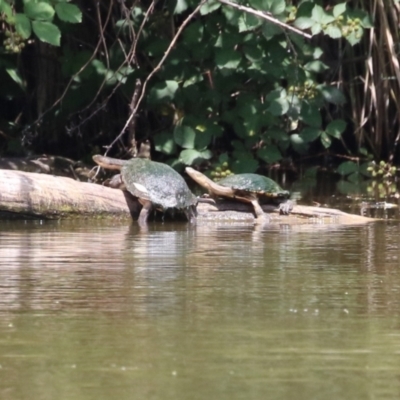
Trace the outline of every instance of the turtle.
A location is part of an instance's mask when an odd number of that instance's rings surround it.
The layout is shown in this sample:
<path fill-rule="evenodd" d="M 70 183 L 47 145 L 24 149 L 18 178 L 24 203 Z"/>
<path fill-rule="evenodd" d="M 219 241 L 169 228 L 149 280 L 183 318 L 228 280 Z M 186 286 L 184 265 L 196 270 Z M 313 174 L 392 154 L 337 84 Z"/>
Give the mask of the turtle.
<path fill-rule="evenodd" d="M 189 176 L 201 186 L 208 190 L 209 194 L 214 197 L 220 197 L 231 198 L 243 202 L 252 204 L 257 220 L 262 221 L 269 222 L 269 217 L 265 214 L 259 203 L 269 201 L 279 203 L 279 210 L 281 214 L 289 215 L 293 208 L 293 202 L 289 200 L 290 192 L 282 189 L 276 182 L 271 179 L 264 176 L 252 173 L 247 173 L 232 175 L 215 182 L 210 179 L 205 175 L 198 171 L 190 167 L 186 167 L 185 171 Z"/>
<path fill-rule="evenodd" d="M 197 201 L 197 197 L 191 192 L 182 176 L 168 165 L 150 160 L 146 158 L 133 158 L 129 160 L 124 160 L 98 155 L 94 155 L 93 160 L 102 167 L 107 169 L 120 170 L 121 173 L 113 177 L 109 186 L 121 188 L 128 191 L 139 200 L 143 207 L 140 212 L 138 222 L 145 225 L 152 208 L 163 210 L 172 209 L 179 209 L 184 211 L 189 221 L 194 220 Z"/>

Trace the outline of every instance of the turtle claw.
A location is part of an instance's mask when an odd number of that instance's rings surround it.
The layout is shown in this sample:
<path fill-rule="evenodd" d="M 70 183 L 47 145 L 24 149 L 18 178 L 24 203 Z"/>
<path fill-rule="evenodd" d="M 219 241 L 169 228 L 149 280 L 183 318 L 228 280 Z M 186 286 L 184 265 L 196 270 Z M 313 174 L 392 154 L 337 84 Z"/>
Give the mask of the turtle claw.
<path fill-rule="evenodd" d="M 293 201 L 289 200 L 287 200 L 279 204 L 279 211 L 281 215 L 289 215 L 290 213 L 293 209 L 294 205 Z"/>

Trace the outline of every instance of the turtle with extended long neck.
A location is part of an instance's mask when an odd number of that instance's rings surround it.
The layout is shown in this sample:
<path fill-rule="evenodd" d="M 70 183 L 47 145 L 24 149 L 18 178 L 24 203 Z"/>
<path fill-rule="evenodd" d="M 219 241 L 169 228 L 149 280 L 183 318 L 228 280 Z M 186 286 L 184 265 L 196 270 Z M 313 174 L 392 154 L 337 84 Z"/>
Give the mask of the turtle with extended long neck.
<path fill-rule="evenodd" d="M 191 178 L 208 191 L 211 196 L 218 197 L 222 197 L 235 199 L 239 201 L 252 204 L 257 220 L 262 221 L 269 222 L 269 217 L 265 214 L 260 205 L 260 202 L 269 201 L 279 203 L 279 209 L 281 214 L 289 214 L 293 207 L 293 203 L 289 200 L 290 194 L 288 191 L 282 189 L 276 182 L 271 179 L 261 175 L 249 173 L 231 175 L 216 182 L 213 181 L 200 172 L 190 167 L 186 167 L 186 171 Z"/>
<path fill-rule="evenodd" d="M 172 209 L 178 209 L 184 211 L 189 221 L 195 218 L 195 209 L 197 202 L 197 198 L 189 189 L 184 179 L 172 168 L 168 165 L 152 161 L 146 158 L 135 158 L 128 160 L 122 160 L 98 155 L 94 155 L 93 160 L 100 166 L 107 169 L 120 170 L 120 174 L 115 176 L 112 180 L 112 186 L 117 187 L 123 187 L 136 197 L 143 206 L 139 216 L 139 223 L 146 223 L 149 215 L 152 209 L 159 209 L 163 210 Z"/>

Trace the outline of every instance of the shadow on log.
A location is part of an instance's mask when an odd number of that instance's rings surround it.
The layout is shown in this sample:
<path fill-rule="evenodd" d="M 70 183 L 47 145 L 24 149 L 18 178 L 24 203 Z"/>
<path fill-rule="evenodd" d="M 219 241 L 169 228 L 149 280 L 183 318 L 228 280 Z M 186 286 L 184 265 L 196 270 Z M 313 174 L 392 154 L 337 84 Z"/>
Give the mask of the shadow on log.
<path fill-rule="evenodd" d="M 9 170 L 0 170 L 0 219 L 47 219 L 78 218 L 130 218 L 137 219 L 141 206 L 137 200 L 127 192 L 102 186 L 98 184 L 79 182 L 69 178 L 50 175 Z M 267 212 L 273 212 L 272 222 L 293 224 L 318 223 L 352 224 L 369 222 L 375 219 L 349 214 L 333 209 L 295 205 L 290 216 L 280 216 L 276 207 L 264 204 L 263 209 Z M 247 222 L 254 222 L 251 206 L 242 203 L 226 201 L 215 204 L 201 203 L 197 206 L 198 220 L 208 220 Z"/>

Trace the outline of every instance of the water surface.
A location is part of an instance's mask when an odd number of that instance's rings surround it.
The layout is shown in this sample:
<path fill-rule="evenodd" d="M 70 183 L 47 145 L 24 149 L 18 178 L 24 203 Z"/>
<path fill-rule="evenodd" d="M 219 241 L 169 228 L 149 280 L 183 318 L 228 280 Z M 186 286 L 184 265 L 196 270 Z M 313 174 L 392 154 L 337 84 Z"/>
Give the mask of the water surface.
<path fill-rule="evenodd" d="M 400 277 L 399 223 L 393 221 L 354 226 L 316 225 L 256 227 L 244 224 L 202 223 L 194 226 L 184 223 L 150 223 L 148 230 L 141 230 L 134 222 L 2 222 L 0 226 L 0 396 L 1 400 L 38 399 L 72 399 L 76 400 L 135 399 L 173 400 L 200 399 L 398 399 L 400 395 Z"/>

